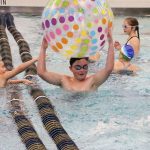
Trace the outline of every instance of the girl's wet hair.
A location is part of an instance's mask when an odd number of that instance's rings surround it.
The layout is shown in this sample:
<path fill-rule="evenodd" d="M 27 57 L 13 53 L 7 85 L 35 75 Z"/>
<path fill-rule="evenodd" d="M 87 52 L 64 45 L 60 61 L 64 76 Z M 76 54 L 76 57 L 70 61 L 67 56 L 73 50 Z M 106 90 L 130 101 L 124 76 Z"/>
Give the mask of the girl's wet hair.
<path fill-rule="evenodd" d="M 129 25 L 135 27 L 135 29 L 137 32 L 138 37 L 140 40 L 139 29 L 139 23 L 137 19 L 133 17 L 128 17 L 124 19 L 128 22 Z"/>
<path fill-rule="evenodd" d="M 76 58 L 72 57 L 71 59 L 70 57 L 70 66 L 74 65 L 72 64 L 76 62 L 75 61 L 82 59 L 84 59 L 88 61 L 89 59 L 89 57 Z"/>

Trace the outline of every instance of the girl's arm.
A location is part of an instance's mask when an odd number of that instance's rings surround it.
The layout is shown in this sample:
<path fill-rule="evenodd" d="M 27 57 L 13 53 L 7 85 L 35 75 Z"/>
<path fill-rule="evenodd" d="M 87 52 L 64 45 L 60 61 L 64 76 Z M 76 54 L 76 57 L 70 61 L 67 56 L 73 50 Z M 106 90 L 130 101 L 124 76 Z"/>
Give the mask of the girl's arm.
<path fill-rule="evenodd" d="M 17 84 L 22 83 L 26 85 L 30 85 L 34 83 L 33 82 L 29 80 L 25 79 L 19 79 L 15 80 L 9 80 L 8 79 L 7 84 Z"/>
<path fill-rule="evenodd" d="M 21 64 L 17 67 L 10 71 L 7 71 L 6 75 L 5 73 L 5 78 L 8 79 L 9 79 L 15 76 L 26 69 L 31 65 L 37 61 L 38 59 L 39 58 L 34 58 L 26 62 Z"/>

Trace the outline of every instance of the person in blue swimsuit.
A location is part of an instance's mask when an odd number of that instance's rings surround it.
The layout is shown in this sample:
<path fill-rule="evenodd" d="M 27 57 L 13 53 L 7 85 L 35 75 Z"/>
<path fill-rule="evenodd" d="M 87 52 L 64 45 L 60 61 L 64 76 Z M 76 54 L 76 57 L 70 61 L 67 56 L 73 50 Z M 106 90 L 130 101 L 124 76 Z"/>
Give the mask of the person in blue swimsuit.
<path fill-rule="evenodd" d="M 140 43 L 139 28 L 139 24 L 137 19 L 132 17 L 127 17 L 129 18 L 125 18 L 124 22 L 123 20 L 123 24 L 122 26 L 125 34 L 129 35 L 128 36 L 127 42 L 124 44 L 131 45 L 133 47 L 134 51 L 134 57 L 138 56 L 140 49 Z M 120 43 L 121 42 L 115 41 L 114 46 L 117 50 L 121 50 L 121 46 L 122 47 Z"/>

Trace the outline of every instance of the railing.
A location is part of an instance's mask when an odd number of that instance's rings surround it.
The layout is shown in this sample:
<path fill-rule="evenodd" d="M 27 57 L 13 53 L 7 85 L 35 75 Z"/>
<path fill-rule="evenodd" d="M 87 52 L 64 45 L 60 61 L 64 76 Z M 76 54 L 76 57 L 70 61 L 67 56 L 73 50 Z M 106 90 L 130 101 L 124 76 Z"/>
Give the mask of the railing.
<path fill-rule="evenodd" d="M 108 0 L 108 3 L 109 1 L 111 7 L 114 8 L 150 8 L 150 0 Z M 0 0 L 0 6 L 6 6 L 11 7 L 9 6 L 20 7 L 18 6 L 23 7 L 44 7 L 49 0 L 31 0 L 33 1 L 29 0 Z"/>
<path fill-rule="evenodd" d="M 49 0 L 31 0 L 33 1 L 29 0 L 0 0 L 0 6 L 14 6 L 29 7 L 44 7 Z"/>

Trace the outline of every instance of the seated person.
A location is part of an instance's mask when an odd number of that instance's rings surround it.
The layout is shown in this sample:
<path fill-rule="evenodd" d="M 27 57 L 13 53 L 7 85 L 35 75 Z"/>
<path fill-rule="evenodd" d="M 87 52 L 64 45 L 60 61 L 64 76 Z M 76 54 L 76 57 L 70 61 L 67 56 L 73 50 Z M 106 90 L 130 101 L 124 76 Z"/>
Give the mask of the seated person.
<path fill-rule="evenodd" d="M 23 71 L 28 67 L 38 60 L 37 58 L 34 58 L 26 62 L 21 64 L 17 67 L 10 71 L 8 71 L 4 65 L 3 61 L 1 59 L 0 62 L 0 88 L 4 87 L 8 84 L 12 84 L 16 83 L 17 85 L 17 83 L 32 84 L 32 82 L 28 80 L 24 79 L 20 80 L 11 80 L 9 79 L 15 76 L 19 73 Z"/>
<path fill-rule="evenodd" d="M 132 47 L 132 46 L 126 44 L 121 48 L 118 61 L 115 61 L 114 66 L 113 73 L 126 74 L 130 74 L 134 73 L 138 70 L 140 70 L 138 69 L 140 68 L 135 65 L 131 63 L 131 61 L 134 56 L 134 51 Z"/>

